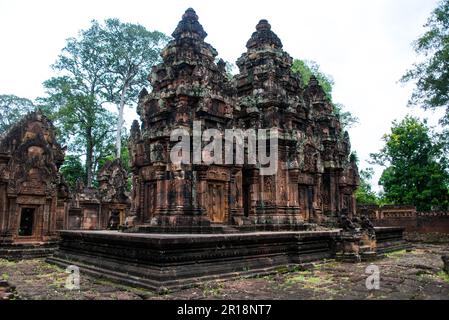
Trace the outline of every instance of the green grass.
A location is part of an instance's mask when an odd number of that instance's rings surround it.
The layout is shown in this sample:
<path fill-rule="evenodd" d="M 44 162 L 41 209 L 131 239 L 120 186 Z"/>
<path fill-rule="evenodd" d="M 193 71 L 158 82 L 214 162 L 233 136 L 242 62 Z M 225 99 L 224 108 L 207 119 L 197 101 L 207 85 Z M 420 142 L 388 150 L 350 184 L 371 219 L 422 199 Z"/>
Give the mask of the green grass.
<path fill-rule="evenodd" d="M 224 288 L 224 284 L 221 282 L 217 282 L 213 283 L 206 283 L 203 287 L 203 291 L 202 289 L 203 295 L 204 296 L 206 297 L 211 296 L 217 296 L 221 295 Z"/>
<path fill-rule="evenodd" d="M 302 271 L 287 277 L 284 281 L 285 285 L 290 285 L 298 283 L 302 284 L 305 288 L 313 288 L 320 285 L 330 283 L 331 281 L 325 277 L 320 277 L 314 274 L 313 272 L 309 271 Z"/>
<path fill-rule="evenodd" d="M 319 270 L 324 268 L 328 268 L 332 269 L 337 267 L 339 264 L 340 263 L 336 261 L 331 259 L 326 259 L 322 262 L 316 263 L 314 265 L 314 269 L 318 269 Z"/>
<path fill-rule="evenodd" d="M 3 267 L 14 267 L 16 264 L 16 262 L 5 259 L 0 259 L 0 266 Z"/>
<path fill-rule="evenodd" d="M 386 253 L 385 256 L 387 258 L 392 258 L 396 257 L 398 258 L 406 254 L 406 250 L 398 250 L 400 251 L 389 252 L 391 253 Z"/>
<path fill-rule="evenodd" d="M 284 266 L 279 266 L 281 267 L 278 267 L 275 269 L 277 273 L 281 273 L 280 274 L 289 272 L 289 271 L 288 267 Z"/>
<path fill-rule="evenodd" d="M 447 273 L 443 271 L 439 271 L 437 274 L 438 278 L 439 278 L 447 283 L 449 283 L 449 274 L 447 274 Z"/>

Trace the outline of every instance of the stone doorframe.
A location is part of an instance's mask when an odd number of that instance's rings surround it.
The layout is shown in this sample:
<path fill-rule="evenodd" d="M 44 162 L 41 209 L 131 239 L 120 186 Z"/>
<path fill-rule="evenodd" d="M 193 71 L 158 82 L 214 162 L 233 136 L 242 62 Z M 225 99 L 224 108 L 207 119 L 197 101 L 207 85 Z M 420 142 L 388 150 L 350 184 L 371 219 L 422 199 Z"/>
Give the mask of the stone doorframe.
<path fill-rule="evenodd" d="M 43 241 L 43 221 L 43 217 L 44 205 L 29 204 L 21 203 L 16 205 L 16 215 L 15 224 L 11 226 L 13 235 L 14 242 L 18 243 L 20 242 L 24 242 Z M 31 236 L 19 236 L 19 230 L 21 222 L 22 212 L 25 209 L 34 209 L 33 219 L 32 234 Z"/>

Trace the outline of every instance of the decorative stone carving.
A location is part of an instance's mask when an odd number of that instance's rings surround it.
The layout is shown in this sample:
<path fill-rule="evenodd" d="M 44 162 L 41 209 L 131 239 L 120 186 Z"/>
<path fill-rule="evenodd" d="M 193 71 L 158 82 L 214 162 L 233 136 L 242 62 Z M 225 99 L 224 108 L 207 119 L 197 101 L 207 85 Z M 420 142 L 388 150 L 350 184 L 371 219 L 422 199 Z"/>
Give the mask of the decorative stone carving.
<path fill-rule="evenodd" d="M 98 188 L 86 188 L 81 180 L 77 180 L 77 186 L 73 196 L 69 211 L 69 229 L 84 229 L 86 230 L 114 228 L 115 231 L 119 226 L 124 226 L 130 212 L 131 204 L 130 196 L 127 191 L 128 179 L 128 175 L 120 159 L 106 162 L 97 174 Z M 113 219 L 111 227 L 111 216 Z"/>
<path fill-rule="evenodd" d="M 283 49 L 282 42 L 272 30 L 267 20 L 260 20 L 246 45 L 247 51 L 236 61 L 240 71 L 230 82 L 226 73 L 225 63 L 221 60 L 215 63 L 217 52 L 212 46 L 204 41 L 207 35 L 193 9 L 187 9 L 172 35 L 173 39 L 161 53 L 162 63 L 154 67 L 149 77 L 152 87 L 151 93 L 144 90 L 140 93 L 138 109 L 142 126 L 133 122 L 129 147 L 132 160 L 133 181 L 140 181 L 141 187 L 134 185 L 133 199 L 137 199 L 134 210 L 141 213 L 136 223 L 142 226 L 139 230 L 149 230 L 144 224 L 158 225 L 150 230 L 185 231 L 193 232 L 213 222 L 223 225 L 230 224 L 240 228 L 257 228 L 258 221 L 263 221 L 263 230 L 269 225 L 287 229 L 298 228 L 306 222 L 334 221 L 344 211 L 350 216 L 355 215 L 355 191 L 359 182 L 356 164 L 349 160 L 350 146 L 348 134 L 343 132 L 332 105 L 314 76 L 305 87 L 300 76 L 291 71 L 293 59 Z M 169 154 L 175 143 L 170 142 L 170 133 L 175 129 L 183 128 L 191 132 L 193 121 L 200 121 L 203 128 L 218 129 L 221 133 L 228 128 L 241 129 L 278 128 L 279 148 L 278 172 L 272 177 L 233 180 L 233 174 L 251 172 L 259 165 L 245 164 L 241 166 L 227 164 L 219 166 L 225 174 L 217 178 L 211 175 L 217 171 L 217 166 L 170 164 Z M 229 186 L 240 192 L 242 201 Z M 154 196 L 148 192 L 154 188 Z"/>
<path fill-rule="evenodd" d="M 0 243 L 8 244 L 39 243 L 43 246 L 49 245 L 58 239 L 57 230 L 66 226 L 68 188 L 58 170 L 63 163 L 66 148 L 61 147 L 56 140 L 54 127 L 51 121 L 38 111 L 27 115 L 2 136 L 0 143 Z"/>
<path fill-rule="evenodd" d="M 99 172 L 97 178 L 99 185 L 99 191 L 102 202 L 117 203 L 129 203 L 129 196 L 126 190 L 128 182 L 128 175 L 121 162 L 119 159 L 112 161 L 107 161 L 103 166 Z"/>

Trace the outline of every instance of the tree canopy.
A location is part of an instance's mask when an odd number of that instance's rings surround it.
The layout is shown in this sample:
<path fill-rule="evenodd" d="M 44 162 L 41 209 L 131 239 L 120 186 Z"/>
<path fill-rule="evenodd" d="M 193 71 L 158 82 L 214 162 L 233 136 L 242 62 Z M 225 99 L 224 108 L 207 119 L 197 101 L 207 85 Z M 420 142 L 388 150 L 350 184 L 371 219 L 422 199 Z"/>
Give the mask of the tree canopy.
<path fill-rule="evenodd" d="M 102 86 L 102 96 L 106 101 L 117 105 L 118 115 L 116 138 L 116 150 L 117 158 L 121 158 L 121 138 L 123 123 L 123 117 L 125 105 L 132 105 L 136 103 L 138 99 L 138 94 L 142 88 L 148 85 L 148 75 L 152 66 L 160 61 L 160 51 L 165 46 L 169 39 L 166 35 L 158 31 L 150 31 L 141 25 L 121 22 L 117 19 L 106 19 L 103 26 L 94 20 L 91 29 L 99 29 L 100 41 L 96 40 L 96 36 L 92 36 L 92 44 L 100 49 L 96 51 L 103 53 L 104 65 L 103 75 L 100 79 Z M 91 40 L 87 37 L 86 41 Z"/>
<path fill-rule="evenodd" d="M 147 30 L 141 25 L 122 23 L 117 19 L 108 19 L 102 24 L 94 20 L 89 29 L 80 31 L 77 37 L 68 38 L 66 44 L 52 68 L 58 74 L 43 83 L 47 93 L 45 97 L 38 99 L 39 104 L 43 106 L 50 106 L 53 111 L 52 116 L 60 132 L 60 136 L 65 140 L 72 155 L 81 157 L 85 159 L 85 172 L 84 179 L 87 185 L 91 187 L 101 159 L 110 157 L 114 154 L 120 158 L 122 149 L 123 121 L 123 114 L 125 105 L 137 100 L 139 90 L 147 84 L 147 77 L 152 65 L 158 61 L 160 49 L 169 38 L 157 31 L 152 32 Z M 116 104 L 118 108 L 118 116 L 107 108 L 109 104 Z M 112 127 L 113 122 L 118 125 Z"/>
<path fill-rule="evenodd" d="M 390 133 L 384 136 L 385 146 L 377 153 L 371 155 L 375 163 L 385 167 L 379 183 L 383 186 L 385 199 L 393 204 L 404 205 L 415 205 L 420 211 L 429 210 L 433 207 L 440 207 L 447 208 L 449 201 L 448 187 L 449 183 L 448 164 L 441 147 L 441 143 L 433 133 L 425 121 L 421 121 L 417 118 L 408 116 L 400 122 L 394 121 Z"/>
<path fill-rule="evenodd" d="M 380 204 L 380 200 L 376 192 L 372 190 L 371 180 L 374 174 L 373 168 L 366 168 L 368 169 L 363 169 L 359 171 L 360 177 L 360 184 L 356 192 L 356 200 L 358 204 L 367 205 Z"/>
<path fill-rule="evenodd" d="M 423 61 L 414 64 L 412 68 L 408 70 L 401 80 L 403 82 L 416 81 L 416 85 L 410 100 L 409 104 L 423 107 L 425 109 L 446 108 L 446 115 L 441 121 L 447 125 L 449 122 L 449 0 L 441 0 L 424 27 L 428 30 L 419 39 L 414 42 L 414 48 L 417 54 L 423 56 Z"/>
<path fill-rule="evenodd" d="M 26 98 L 22 98 L 14 95 L 0 95 L 0 134 L 6 132 L 11 126 L 19 121 L 23 116 L 32 111 L 34 111 L 36 107 L 32 101 Z"/>
<path fill-rule="evenodd" d="M 358 121 L 358 118 L 348 111 L 344 111 L 344 107 L 342 104 L 334 102 L 332 96 L 332 90 L 334 85 L 334 81 L 332 77 L 324 73 L 320 70 L 320 66 L 314 61 L 295 59 L 292 65 L 292 71 L 300 74 L 303 81 L 304 85 L 308 85 L 309 82 L 312 75 L 314 75 L 325 92 L 326 96 L 333 105 L 334 109 L 334 112 L 339 118 L 343 128 L 346 129 L 353 127 Z"/>
<path fill-rule="evenodd" d="M 64 164 L 61 166 L 60 171 L 64 177 L 65 181 L 68 185 L 71 190 L 74 190 L 79 179 L 83 177 L 85 173 L 85 168 L 79 156 L 69 155 L 65 157 Z"/>
<path fill-rule="evenodd" d="M 59 136 L 62 141 L 67 144 L 72 155 L 84 156 L 86 162 L 84 180 L 90 187 L 94 178 L 94 173 L 98 164 L 98 160 L 114 151 L 113 142 L 114 144 L 113 134 L 115 131 L 110 125 L 116 121 L 115 115 L 103 108 L 94 95 L 89 94 L 89 88 L 81 85 L 73 74 L 68 76 L 57 77 L 47 80 L 44 84 L 48 96 L 44 98 L 39 99 L 39 102 L 54 107 L 54 111 L 51 116 L 54 120 L 59 132 Z"/>

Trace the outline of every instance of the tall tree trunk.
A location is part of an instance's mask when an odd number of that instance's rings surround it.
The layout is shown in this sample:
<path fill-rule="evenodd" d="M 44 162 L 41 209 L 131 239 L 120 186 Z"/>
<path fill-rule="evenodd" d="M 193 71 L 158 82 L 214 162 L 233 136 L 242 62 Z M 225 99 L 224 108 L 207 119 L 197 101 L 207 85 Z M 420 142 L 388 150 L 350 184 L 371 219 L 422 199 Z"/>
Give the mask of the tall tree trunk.
<path fill-rule="evenodd" d="M 119 114 L 117 126 L 116 141 L 116 155 L 117 159 L 121 159 L 121 133 L 124 120 L 124 114 L 125 100 L 125 96 L 127 89 L 127 85 L 125 84 L 121 93 L 119 107 L 118 105 L 119 113 Z"/>
<path fill-rule="evenodd" d="M 93 145 L 92 128 L 90 127 L 86 129 L 86 142 L 87 140 L 86 147 L 86 167 L 87 183 L 87 187 L 92 187 L 93 177 L 93 149 L 94 149 Z"/>

